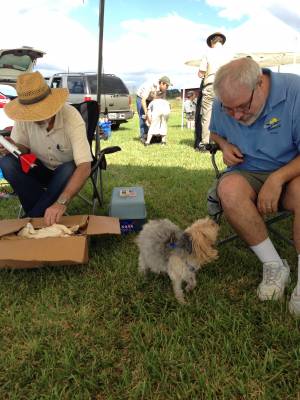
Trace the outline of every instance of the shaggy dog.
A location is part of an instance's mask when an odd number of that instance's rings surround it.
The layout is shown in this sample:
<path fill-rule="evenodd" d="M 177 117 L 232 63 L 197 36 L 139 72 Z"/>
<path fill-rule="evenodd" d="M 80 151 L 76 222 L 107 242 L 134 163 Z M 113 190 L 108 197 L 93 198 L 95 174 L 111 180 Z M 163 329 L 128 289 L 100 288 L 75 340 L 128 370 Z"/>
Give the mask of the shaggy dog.
<path fill-rule="evenodd" d="M 140 251 L 139 258 L 139 272 L 145 274 L 149 270 L 156 273 L 167 273 L 171 279 L 175 296 L 178 301 L 183 304 L 185 300 L 182 285 L 186 281 L 185 291 L 190 291 L 196 287 L 196 271 L 203 265 L 213 260 L 217 259 L 217 251 L 213 247 L 216 241 L 219 226 L 215 222 L 208 218 L 198 220 L 185 230 L 183 231 L 168 219 L 156 220 L 149 221 L 143 228 L 137 237 L 136 242 Z"/>

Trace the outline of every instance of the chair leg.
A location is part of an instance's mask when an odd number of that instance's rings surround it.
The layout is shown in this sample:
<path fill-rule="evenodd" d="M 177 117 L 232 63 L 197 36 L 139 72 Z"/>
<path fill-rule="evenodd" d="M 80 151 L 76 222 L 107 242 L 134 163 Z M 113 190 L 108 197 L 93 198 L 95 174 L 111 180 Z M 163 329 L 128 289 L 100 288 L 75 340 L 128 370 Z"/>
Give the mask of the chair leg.
<path fill-rule="evenodd" d="M 91 177 L 91 179 L 93 187 L 93 192 L 92 209 L 93 215 L 95 212 L 97 202 L 98 200 L 99 206 L 102 206 L 103 202 L 103 197 L 102 180 L 101 169 L 97 168 Z"/>

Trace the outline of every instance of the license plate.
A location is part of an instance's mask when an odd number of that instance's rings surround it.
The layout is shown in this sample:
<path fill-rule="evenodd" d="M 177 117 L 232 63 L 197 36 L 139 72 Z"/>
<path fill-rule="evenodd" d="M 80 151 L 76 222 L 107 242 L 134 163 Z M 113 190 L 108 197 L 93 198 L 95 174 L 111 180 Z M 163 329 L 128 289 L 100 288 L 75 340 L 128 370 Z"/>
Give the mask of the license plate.
<path fill-rule="evenodd" d="M 117 114 L 115 113 L 108 113 L 108 118 L 111 119 L 117 119 Z"/>

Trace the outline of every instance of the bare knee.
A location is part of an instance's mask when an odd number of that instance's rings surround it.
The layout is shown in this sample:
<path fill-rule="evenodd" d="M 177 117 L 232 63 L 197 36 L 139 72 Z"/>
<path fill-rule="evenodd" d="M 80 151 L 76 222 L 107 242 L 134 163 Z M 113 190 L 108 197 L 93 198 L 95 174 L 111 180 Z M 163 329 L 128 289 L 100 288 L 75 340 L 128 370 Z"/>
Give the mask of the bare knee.
<path fill-rule="evenodd" d="M 229 209 L 239 207 L 243 202 L 247 201 L 251 202 L 255 200 L 256 194 L 246 179 L 242 176 L 238 174 L 232 174 L 226 176 L 222 178 L 218 185 L 218 196 L 221 202 L 224 209 Z"/>

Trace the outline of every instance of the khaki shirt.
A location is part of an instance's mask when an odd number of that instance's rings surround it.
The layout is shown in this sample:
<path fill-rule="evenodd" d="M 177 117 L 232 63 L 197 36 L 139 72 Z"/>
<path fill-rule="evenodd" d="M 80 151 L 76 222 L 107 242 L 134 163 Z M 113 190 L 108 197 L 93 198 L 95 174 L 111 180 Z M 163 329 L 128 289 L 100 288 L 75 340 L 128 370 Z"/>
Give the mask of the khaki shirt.
<path fill-rule="evenodd" d="M 220 67 L 224 64 L 228 62 L 232 59 L 232 54 L 229 53 L 228 50 L 224 49 L 221 43 L 217 43 L 215 47 L 208 49 L 206 55 L 201 58 L 199 69 L 201 71 L 205 71 L 204 80 L 204 86 L 213 83 L 214 81 L 215 74 Z"/>
<path fill-rule="evenodd" d="M 79 112 L 71 105 L 66 104 L 62 108 L 56 115 L 54 125 L 52 130 L 47 132 L 46 126 L 40 126 L 34 122 L 26 122 L 16 121 L 12 130 L 11 137 L 15 142 L 23 145 L 30 149 L 46 167 L 53 170 L 63 163 L 74 160 L 76 166 L 83 163 L 92 161 L 90 146 L 87 139 L 85 124 Z"/>

